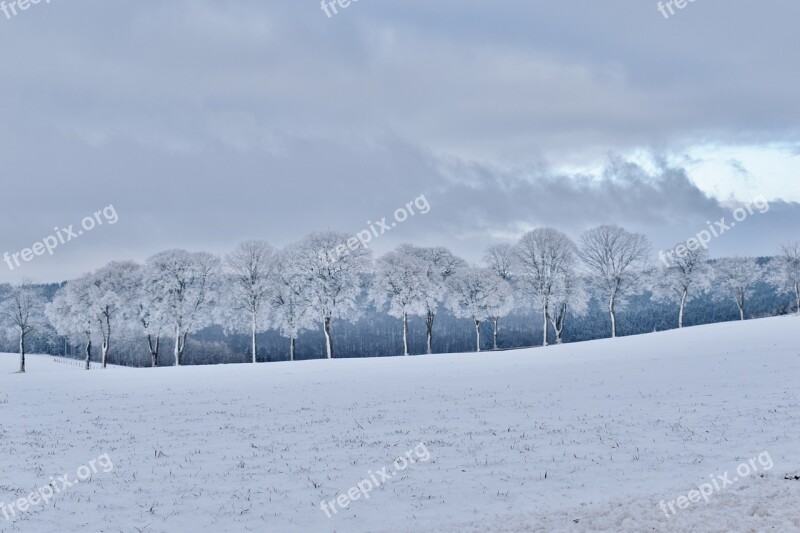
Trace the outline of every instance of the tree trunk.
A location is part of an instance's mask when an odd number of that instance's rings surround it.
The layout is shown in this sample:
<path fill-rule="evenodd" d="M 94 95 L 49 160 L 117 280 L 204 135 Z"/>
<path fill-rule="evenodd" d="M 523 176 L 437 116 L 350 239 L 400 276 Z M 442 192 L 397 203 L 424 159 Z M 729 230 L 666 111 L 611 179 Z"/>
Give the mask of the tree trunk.
<path fill-rule="evenodd" d="M 295 359 L 296 339 L 292 336 L 290 339 L 290 344 L 289 359 L 290 361 L 294 361 Z"/>
<path fill-rule="evenodd" d="M 85 369 L 90 371 L 91 356 L 92 344 L 91 340 L 87 340 L 87 343 L 85 351 L 86 355 L 85 364 Z"/>
<path fill-rule="evenodd" d="M 556 339 L 556 344 L 561 345 L 563 342 L 562 336 L 563 326 L 562 329 L 558 329 L 554 327 Z"/>
<path fill-rule="evenodd" d="M 109 349 L 109 345 L 108 341 L 104 341 L 102 345 L 102 368 L 107 368 L 108 357 Z"/>
<path fill-rule="evenodd" d="M 686 301 L 688 294 L 685 289 L 682 294 L 680 303 L 679 320 L 679 328 L 683 328 L 684 322 L 684 315 L 685 311 Z"/>
<path fill-rule="evenodd" d="M 494 317 L 493 320 L 493 350 L 498 350 L 498 329 L 499 317 Z"/>
<path fill-rule="evenodd" d="M 475 321 L 474 319 L 475 324 L 476 336 L 476 352 L 480 352 L 481 351 L 480 338 L 480 327 L 481 321 L 476 319 Z"/>
<path fill-rule="evenodd" d="M 110 350 L 110 344 L 111 330 L 110 319 L 108 314 L 108 310 L 106 310 L 105 320 L 106 330 L 102 346 L 102 366 L 104 369 L 107 367 L 109 350 Z"/>
<path fill-rule="evenodd" d="M 543 307 L 543 347 L 546 347 L 548 344 L 548 335 L 547 337 L 548 329 L 548 322 L 547 303 Z"/>
<path fill-rule="evenodd" d="M 408 314 L 404 310 L 403 317 L 403 338 L 404 352 L 404 356 L 409 356 L 408 341 Z"/>
<path fill-rule="evenodd" d="M 176 326 L 175 336 L 174 355 L 174 363 L 175 367 L 180 366 L 181 358 L 181 349 L 180 344 L 181 334 L 179 326 Z"/>
<path fill-rule="evenodd" d="M 323 326 L 325 336 L 327 357 L 329 359 L 333 359 L 334 355 L 334 348 L 332 340 L 331 331 L 331 318 L 325 316 Z"/>
<path fill-rule="evenodd" d="M 147 336 L 148 347 L 151 357 L 151 366 L 154 368 L 158 366 L 158 356 L 160 340 L 160 336 L 156 336 L 155 346 L 153 346 L 152 337 L 149 333 Z"/>
<path fill-rule="evenodd" d="M 183 333 L 180 349 L 180 364 L 183 365 L 183 359 L 185 352 L 185 348 L 187 343 L 188 337 L 188 331 L 187 331 Z"/>
<path fill-rule="evenodd" d="M 609 302 L 609 309 L 611 321 L 612 334 L 612 338 L 616 338 L 617 334 L 617 327 L 616 312 L 615 308 L 616 300 L 615 295 L 611 295 Z"/>
<path fill-rule="evenodd" d="M 256 321 L 256 316 L 254 312 L 252 315 L 251 341 L 252 359 L 252 363 L 257 363 L 257 353 L 256 332 L 257 328 Z"/>
<path fill-rule="evenodd" d="M 736 301 L 740 314 L 740 320 L 743 321 L 745 320 L 745 302 L 746 304 L 745 295 L 745 290 L 738 290 L 736 296 Z"/>
<path fill-rule="evenodd" d="M 550 320 L 555 336 L 555 340 L 556 344 L 562 344 L 563 340 L 562 336 L 564 325 L 567 309 L 567 304 L 563 303 L 565 304 L 560 304 L 560 306 L 556 308 L 556 316 Z"/>
<path fill-rule="evenodd" d="M 800 283 L 795 283 L 794 287 L 795 289 L 796 301 L 797 309 L 797 313 L 800 313 Z"/>
<path fill-rule="evenodd" d="M 432 330 L 435 317 L 435 313 L 428 311 L 426 318 L 426 354 L 433 354 L 432 345 Z"/>
<path fill-rule="evenodd" d="M 25 334 L 21 329 L 19 339 L 20 366 L 19 373 L 26 373 L 25 362 L 26 364 L 25 355 L 26 355 L 25 350 Z"/>

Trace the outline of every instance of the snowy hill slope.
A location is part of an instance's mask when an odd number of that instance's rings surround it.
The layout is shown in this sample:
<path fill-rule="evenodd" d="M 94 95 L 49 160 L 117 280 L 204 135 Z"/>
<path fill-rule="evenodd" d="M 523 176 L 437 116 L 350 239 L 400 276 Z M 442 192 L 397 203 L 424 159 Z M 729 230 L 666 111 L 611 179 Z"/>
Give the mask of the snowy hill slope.
<path fill-rule="evenodd" d="M 800 471 L 800 317 L 782 317 L 514 352 L 156 369 L 119 369 L 81 372 L 43 356 L 30 356 L 27 375 L 16 374 L 17 356 L 0 355 L 0 502 L 7 504 L 51 482 L 106 454 L 114 466 L 41 502 L 6 520 L 0 508 L 0 531 L 88 531 L 87 524 L 107 524 L 96 531 L 118 532 L 245 531 L 734 531 L 800 531 L 800 481 L 783 479 Z M 737 466 L 766 452 L 771 462 L 753 462 L 750 474 L 669 517 L 658 507 L 727 472 L 736 477 Z M 329 518 L 319 503 L 332 500 L 385 467 L 394 475 Z M 431 454 L 400 471 L 392 461 L 421 445 Z"/>

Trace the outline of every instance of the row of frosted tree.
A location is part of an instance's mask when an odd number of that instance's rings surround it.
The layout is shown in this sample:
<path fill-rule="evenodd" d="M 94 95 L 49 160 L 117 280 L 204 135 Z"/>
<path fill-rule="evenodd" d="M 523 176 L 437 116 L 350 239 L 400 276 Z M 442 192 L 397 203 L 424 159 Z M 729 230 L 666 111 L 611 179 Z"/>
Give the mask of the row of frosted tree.
<path fill-rule="evenodd" d="M 675 303 L 678 307 L 677 327 L 683 327 L 686 306 L 703 293 L 734 301 L 744 321 L 747 302 L 758 282 L 772 283 L 778 293 L 792 293 L 800 310 L 800 243 L 783 244 L 777 256 L 767 260 L 741 257 L 711 260 L 703 247 L 679 246 L 653 266 L 651 245 L 646 236 L 607 224 L 583 232 L 577 243 L 555 228 L 539 228 L 524 235 L 516 244 L 497 244 L 486 249 L 483 266 L 471 266 L 445 248 L 403 245 L 373 261 L 372 253 L 347 234 L 332 232 L 315 233 L 279 251 L 262 241 L 245 241 L 223 259 L 207 252 L 171 250 L 158 253 L 142 264 L 129 261 L 114 262 L 62 285 L 49 302 L 38 287 L 26 282 L 9 288 L 7 297 L 0 303 L 0 318 L 19 344 L 21 373 L 25 371 L 26 337 L 38 327 L 50 327 L 73 344 L 83 346 L 87 369 L 98 346 L 103 367 L 109 363 L 114 339 L 124 335 L 138 335 L 149 351 L 152 366 L 158 366 L 164 340 L 169 340 L 174 365 L 181 366 L 189 335 L 212 325 L 221 325 L 228 334 L 249 334 L 251 360 L 256 363 L 258 334 L 273 328 L 286 338 L 289 359 L 294 361 L 296 341 L 303 331 L 322 328 L 327 358 L 334 358 L 334 321 L 362 319 L 365 297 L 378 309 L 398 319 L 402 332 L 404 355 L 409 355 L 409 319 L 422 319 L 425 323 L 427 353 L 432 353 L 433 322 L 442 306 L 475 325 L 476 350 L 481 351 L 481 324 L 490 320 L 495 350 L 502 319 L 517 308 L 534 312 L 543 328 L 543 346 L 551 335 L 560 344 L 569 316 L 585 315 L 590 301 L 600 302 L 607 308 L 612 338 L 618 335 L 618 315 L 630 297 L 648 292 L 655 301 Z"/>

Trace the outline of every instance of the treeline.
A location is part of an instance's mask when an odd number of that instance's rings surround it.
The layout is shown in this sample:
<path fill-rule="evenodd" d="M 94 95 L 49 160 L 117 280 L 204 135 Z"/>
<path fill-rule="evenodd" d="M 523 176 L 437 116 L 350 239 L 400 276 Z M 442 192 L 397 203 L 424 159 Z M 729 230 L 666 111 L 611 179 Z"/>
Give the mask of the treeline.
<path fill-rule="evenodd" d="M 4 287 L 0 294 L 3 325 L 19 347 L 21 372 L 28 343 L 34 338 L 38 349 L 74 355 L 77 346 L 86 362 L 142 365 L 144 347 L 148 366 L 240 362 L 246 352 L 248 361 L 293 360 L 299 358 L 426 353 L 508 348 L 598 338 L 601 326 L 612 336 L 683 326 L 695 311 L 691 324 L 728 320 L 733 309 L 739 319 L 796 310 L 800 305 L 800 243 L 785 244 L 774 258 L 731 258 L 711 260 L 702 246 L 679 246 L 654 265 L 649 239 L 616 226 L 601 226 L 585 232 L 576 243 L 560 231 L 545 227 L 527 233 L 515 245 L 495 245 L 486 250 L 483 266 L 471 266 L 445 248 L 427 248 L 405 245 L 377 259 L 350 235 L 333 232 L 315 233 L 280 251 L 260 241 L 244 242 L 223 259 L 204 252 L 172 250 L 156 254 L 143 265 L 128 261 L 115 262 L 57 287 L 41 287 L 26 283 Z"/>

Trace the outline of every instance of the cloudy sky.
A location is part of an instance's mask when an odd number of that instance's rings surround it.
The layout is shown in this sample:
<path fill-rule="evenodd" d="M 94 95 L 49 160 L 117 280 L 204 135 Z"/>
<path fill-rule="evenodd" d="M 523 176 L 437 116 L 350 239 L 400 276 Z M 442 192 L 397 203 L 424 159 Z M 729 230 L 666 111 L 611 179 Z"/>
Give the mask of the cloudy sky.
<path fill-rule="evenodd" d="M 317 0 L 167 0 L 160 2 L 51 0 L 0 18 L 0 175 L 2 180 L 1 253 L 19 251 L 111 204 L 120 218 L 115 225 L 104 224 L 11 271 L 0 264 L 0 282 L 28 278 L 40 281 L 62 280 L 120 258 L 142 260 L 162 249 L 176 247 L 224 253 L 240 240 L 259 237 L 281 247 L 321 228 L 357 232 L 424 193 L 432 209 L 398 225 L 373 244 L 378 254 L 405 241 L 426 245 L 446 245 L 474 261 L 489 242 L 510 242 L 536 225 L 553 225 L 575 236 L 591 225 L 613 222 L 650 235 L 656 250 L 682 242 L 725 214 L 728 206 L 761 198 L 771 201 L 768 213 L 756 213 L 712 243 L 711 254 L 770 254 L 781 241 L 800 238 L 800 121 L 797 23 L 800 5 L 794 0 L 764 2 L 698 0 L 666 19 L 651 0 L 543 2 L 503 1 L 360 0 L 328 18 Z"/>

